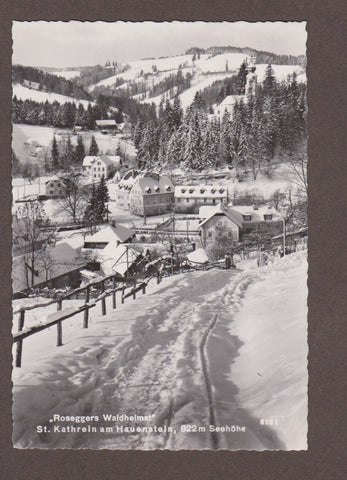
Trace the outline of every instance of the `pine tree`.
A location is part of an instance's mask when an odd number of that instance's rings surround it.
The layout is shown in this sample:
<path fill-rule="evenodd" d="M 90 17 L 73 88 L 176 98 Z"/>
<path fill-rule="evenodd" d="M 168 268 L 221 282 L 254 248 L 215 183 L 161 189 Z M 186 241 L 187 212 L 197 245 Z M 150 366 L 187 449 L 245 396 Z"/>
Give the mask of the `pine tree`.
<path fill-rule="evenodd" d="M 77 143 L 76 148 L 74 153 L 74 157 L 75 163 L 80 164 L 82 164 L 83 160 L 85 156 L 85 149 L 81 135 L 78 135 L 77 139 Z"/>
<path fill-rule="evenodd" d="M 59 167 L 59 151 L 57 141 L 55 135 L 53 138 L 51 153 L 52 161 L 52 166 L 53 170 L 57 170 Z"/>
<path fill-rule="evenodd" d="M 91 142 L 89 150 L 89 155 L 92 156 L 97 156 L 99 152 L 99 149 L 96 141 L 94 135 L 92 135 L 91 140 Z"/>
<path fill-rule="evenodd" d="M 271 64 L 268 64 L 267 68 L 266 66 L 265 77 L 263 83 L 263 91 L 265 95 L 274 95 L 276 88 L 276 81 L 273 70 Z"/>
<path fill-rule="evenodd" d="M 245 93 L 245 89 L 247 73 L 247 66 L 245 62 L 243 62 L 240 67 L 238 74 L 237 88 L 237 92 L 239 95 L 243 95 Z"/>

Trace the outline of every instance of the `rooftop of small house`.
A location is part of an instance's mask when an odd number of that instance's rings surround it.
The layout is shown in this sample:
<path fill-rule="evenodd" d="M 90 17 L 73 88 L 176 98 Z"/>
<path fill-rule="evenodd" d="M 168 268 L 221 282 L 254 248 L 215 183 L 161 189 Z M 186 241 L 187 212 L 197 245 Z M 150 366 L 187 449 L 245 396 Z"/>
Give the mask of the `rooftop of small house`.
<path fill-rule="evenodd" d="M 129 228 L 117 224 L 115 225 L 108 225 L 100 230 L 96 233 L 94 235 L 88 236 L 85 239 L 85 248 L 89 248 L 86 245 L 88 244 L 103 243 L 107 244 L 111 242 L 121 242 L 121 243 L 125 242 L 132 237 L 135 233 L 135 231 Z"/>
<path fill-rule="evenodd" d="M 115 120 L 113 119 L 104 119 L 100 120 L 96 120 L 95 122 L 97 126 L 104 127 L 111 126 L 115 126 L 117 125 Z"/>
<path fill-rule="evenodd" d="M 245 223 L 257 223 L 267 221 L 281 221 L 282 218 L 277 210 L 270 205 L 258 207 L 256 206 L 225 206 L 221 203 L 214 207 L 202 207 L 199 211 L 199 216 L 203 219 L 198 228 L 203 226 L 206 222 L 216 215 L 225 215 L 238 226 L 242 228 Z"/>

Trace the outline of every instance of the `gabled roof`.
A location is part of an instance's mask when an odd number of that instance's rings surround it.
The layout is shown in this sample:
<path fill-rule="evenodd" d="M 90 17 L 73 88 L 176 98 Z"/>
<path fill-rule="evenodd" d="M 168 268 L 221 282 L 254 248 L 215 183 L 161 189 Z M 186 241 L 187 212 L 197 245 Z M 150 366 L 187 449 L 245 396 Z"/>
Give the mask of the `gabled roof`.
<path fill-rule="evenodd" d="M 82 166 L 88 167 L 92 165 L 98 157 L 96 156 L 85 156 L 83 162 Z"/>
<path fill-rule="evenodd" d="M 51 177 L 45 182 L 45 186 L 46 185 L 51 182 L 53 181 L 58 182 L 63 185 L 65 185 L 64 180 L 55 175 Z"/>
<path fill-rule="evenodd" d="M 242 228 L 243 223 L 242 219 L 242 215 L 240 219 L 240 215 L 236 214 L 229 209 L 225 207 L 224 207 L 222 203 L 220 203 L 214 208 L 215 209 L 210 211 L 209 215 L 203 220 L 199 226 L 199 228 L 200 228 L 213 217 L 216 215 L 224 215 L 232 221 L 239 227 Z"/>
<path fill-rule="evenodd" d="M 104 243 L 117 242 L 117 241 L 122 243 L 126 241 L 131 238 L 135 234 L 134 230 L 128 228 L 121 225 L 112 226 L 108 224 L 107 226 L 91 236 L 87 236 L 85 239 L 85 243 Z"/>
<path fill-rule="evenodd" d="M 220 106 L 222 107 L 228 105 L 234 105 L 235 103 L 245 99 L 245 96 L 243 95 L 229 95 L 221 102 Z"/>
<path fill-rule="evenodd" d="M 105 119 L 101 120 L 96 120 L 95 122 L 97 126 L 115 126 L 117 125 L 115 120 L 111 119 Z"/>
<path fill-rule="evenodd" d="M 282 220 L 278 211 L 274 208 L 270 206 L 262 206 L 258 207 L 246 206 L 233 206 L 227 208 L 234 216 L 239 218 L 243 223 L 244 221 L 243 215 L 251 215 L 251 220 L 247 221 L 247 224 L 254 222 L 254 223 L 264 221 L 264 215 L 272 215 L 272 219 L 276 221 Z"/>
<path fill-rule="evenodd" d="M 110 242 L 99 254 L 101 268 L 105 274 L 111 274 L 115 272 L 124 275 L 131 266 L 142 254 L 132 247 L 122 244 L 119 245 L 115 242 Z"/>
<path fill-rule="evenodd" d="M 163 193 L 174 192 L 174 186 L 169 176 L 160 176 L 154 174 L 146 173 L 141 176 L 138 176 L 135 180 L 134 184 L 138 186 L 141 191 L 142 195 L 156 194 Z"/>
<path fill-rule="evenodd" d="M 114 166 L 116 162 L 117 163 L 120 163 L 120 157 L 118 156 L 107 156 L 103 155 L 103 156 L 98 157 L 98 160 L 102 161 L 105 165 L 110 166 Z"/>

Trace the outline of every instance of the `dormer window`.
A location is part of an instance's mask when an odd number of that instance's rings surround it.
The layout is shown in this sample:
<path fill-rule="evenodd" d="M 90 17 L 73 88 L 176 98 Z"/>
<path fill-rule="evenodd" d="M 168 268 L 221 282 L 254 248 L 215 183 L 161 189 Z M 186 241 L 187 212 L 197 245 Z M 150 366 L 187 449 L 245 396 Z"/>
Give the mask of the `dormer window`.
<path fill-rule="evenodd" d="M 151 188 L 149 187 L 146 188 L 146 193 L 151 193 Z"/>
<path fill-rule="evenodd" d="M 194 191 L 195 190 L 191 188 L 190 190 L 189 188 L 189 192 L 191 195 Z"/>
<path fill-rule="evenodd" d="M 160 187 L 156 187 L 155 190 L 156 193 L 159 193 L 160 191 Z"/>
<path fill-rule="evenodd" d="M 221 195 L 222 193 L 223 195 L 224 190 L 222 187 L 219 191 Z"/>
<path fill-rule="evenodd" d="M 247 214 L 243 215 L 244 222 L 245 221 L 251 221 L 252 217 L 250 214 Z"/>
<path fill-rule="evenodd" d="M 167 187 L 166 185 L 166 190 L 169 191 L 171 191 L 171 187 L 168 185 Z"/>
<path fill-rule="evenodd" d="M 202 195 L 205 191 L 205 189 L 203 188 L 202 189 L 201 187 L 200 192 Z"/>
<path fill-rule="evenodd" d="M 211 189 L 211 193 L 213 194 L 217 191 L 215 189 Z"/>
<path fill-rule="evenodd" d="M 186 189 L 184 188 L 180 190 L 182 191 L 180 192 L 185 193 L 186 191 Z"/>
<path fill-rule="evenodd" d="M 272 219 L 272 214 L 264 214 L 264 220 L 267 221 L 271 221 Z"/>

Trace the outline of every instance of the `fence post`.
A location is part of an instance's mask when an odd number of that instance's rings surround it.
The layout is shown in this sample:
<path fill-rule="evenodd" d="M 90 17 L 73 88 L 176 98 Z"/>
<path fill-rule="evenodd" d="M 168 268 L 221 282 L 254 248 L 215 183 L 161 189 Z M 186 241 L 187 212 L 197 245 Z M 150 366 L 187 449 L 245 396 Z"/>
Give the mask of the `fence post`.
<path fill-rule="evenodd" d="M 16 359 L 16 367 L 21 367 L 22 348 L 23 340 L 21 340 L 17 342 Z M 25 311 L 26 310 L 22 310 L 20 313 L 20 316 L 18 322 L 18 331 L 22 331 L 24 327 Z"/>
<path fill-rule="evenodd" d="M 84 317 L 83 328 L 88 328 L 89 316 L 89 308 L 87 308 L 84 312 Z M 85 304 L 87 304 L 89 302 L 90 298 L 90 289 L 89 284 L 86 288 L 85 293 Z"/>
<path fill-rule="evenodd" d="M 124 304 L 124 292 L 125 288 L 123 284 L 122 290 L 121 303 Z"/>
<path fill-rule="evenodd" d="M 158 269 L 157 274 L 157 284 L 161 283 L 160 282 L 160 273 Z"/>
<path fill-rule="evenodd" d="M 106 297 L 104 297 L 106 296 L 102 297 L 101 301 L 102 309 L 102 315 L 106 315 Z M 104 281 L 102 281 L 101 283 L 101 287 L 103 294 L 105 290 L 105 288 Z"/>
<path fill-rule="evenodd" d="M 145 294 L 146 292 L 146 284 L 147 283 L 143 282 L 142 287 L 142 294 Z"/>
<path fill-rule="evenodd" d="M 116 286 L 116 280 L 114 276 L 113 281 L 113 286 L 112 301 L 113 309 L 116 309 L 116 290 L 115 292 Z"/>
<path fill-rule="evenodd" d="M 57 324 L 57 346 L 62 346 L 62 323 L 59 321 Z M 62 299 L 59 299 L 57 303 L 57 311 L 61 311 L 62 309 Z"/>
<path fill-rule="evenodd" d="M 135 301 L 136 298 L 136 279 L 133 287 L 133 298 Z"/>

